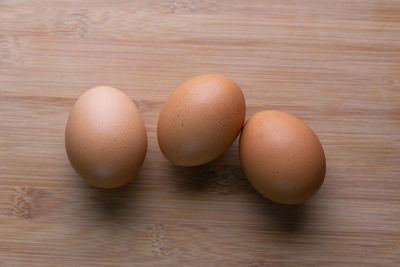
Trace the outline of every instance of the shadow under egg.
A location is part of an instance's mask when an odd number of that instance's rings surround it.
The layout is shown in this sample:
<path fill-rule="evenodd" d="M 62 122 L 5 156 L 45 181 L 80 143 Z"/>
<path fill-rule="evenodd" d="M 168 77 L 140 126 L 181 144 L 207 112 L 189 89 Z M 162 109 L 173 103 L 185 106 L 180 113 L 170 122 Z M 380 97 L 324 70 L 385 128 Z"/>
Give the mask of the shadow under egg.
<path fill-rule="evenodd" d="M 216 159 L 204 165 L 192 167 L 184 167 L 176 166 L 171 164 L 170 170 L 172 178 L 176 188 L 180 192 L 217 194 L 221 195 L 251 191 L 251 187 L 246 178 L 241 168 L 238 153 L 238 142 L 235 142 L 226 152 Z"/>

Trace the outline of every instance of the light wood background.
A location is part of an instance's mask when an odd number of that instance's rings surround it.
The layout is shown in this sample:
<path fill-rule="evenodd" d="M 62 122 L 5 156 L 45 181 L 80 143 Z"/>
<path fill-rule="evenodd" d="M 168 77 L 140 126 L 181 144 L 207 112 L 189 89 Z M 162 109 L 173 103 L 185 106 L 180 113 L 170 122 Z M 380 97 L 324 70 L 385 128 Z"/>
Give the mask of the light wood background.
<path fill-rule="evenodd" d="M 168 0 L 146 1 L 46 1 L 0 0 L 0 266 L 179 266 L 291 266 L 298 265 L 325 266 L 329 265 L 400 266 L 400 1 L 296 0 L 256 1 L 176 1 Z M 221 158 L 203 167 L 191 168 L 175 168 L 160 153 L 156 138 L 156 124 L 163 102 L 176 87 L 193 76 L 209 72 L 222 73 L 234 79 L 243 89 L 247 103 L 247 117 L 263 109 L 280 109 L 300 117 L 314 129 L 324 146 L 327 160 L 327 173 L 324 185 L 315 197 L 302 206 L 282 206 L 271 203 L 253 190 L 242 173 L 238 159 L 237 142 Z M 87 89 L 102 84 L 118 88 L 130 95 L 141 111 L 148 131 L 149 145 L 146 160 L 138 176 L 126 187 L 109 191 L 92 188 L 77 176 L 67 161 L 64 146 L 64 130 L 67 117 L 76 98 Z"/>

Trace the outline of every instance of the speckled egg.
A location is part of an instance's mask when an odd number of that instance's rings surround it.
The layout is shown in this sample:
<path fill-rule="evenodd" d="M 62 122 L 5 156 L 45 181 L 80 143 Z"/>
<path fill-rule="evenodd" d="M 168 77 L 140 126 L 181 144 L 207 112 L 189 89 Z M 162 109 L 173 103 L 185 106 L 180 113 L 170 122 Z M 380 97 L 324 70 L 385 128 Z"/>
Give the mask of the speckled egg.
<path fill-rule="evenodd" d="M 65 133 L 65 146 L 69 161 L 78 174 L 91 185 L 102 188 L 115 188 L 123 185 L 127 183 L 136 175 L 144 160 L 147 147 L 147 137 L 144 123 L 137 108 L 130 98 L 123 92 L 114 88 L 106 86 L 98 86 L 87 91 L 78 98 L 69 116 Z"/>
<path fill-rule="evenodd" d="M 179 87 L 171 94 L 163 107 L 159 117 L 157 131 L 158 142 L 161 150 L 165 157 L 175 164 L 181 166 L 195 166 L 204 164 L 213 160 L 222 154 L 227 150 L 237 137 L 243 125 L 245 117 L 245 100 L 242 92 L 238 85 L 232 80 L 225 76 L 217 74 L 201 75 L 187 81 Z"/>
<path fill-rule="evenodd" d="M 323 148 L 316 134 L 303 122 L 299 119 L 287 113 L 273 110 L 267 110 L 255 114 L 246 122 L 241 135 L 239 147 L 240 153 L 240 159 L 243 170 L 252 185 L 263 195 L 273 201 L 284 204 L 298 204 L 304 202 L 312 196 L 318 191 L 324 180 L 326 168 L 325 156 Z"/>

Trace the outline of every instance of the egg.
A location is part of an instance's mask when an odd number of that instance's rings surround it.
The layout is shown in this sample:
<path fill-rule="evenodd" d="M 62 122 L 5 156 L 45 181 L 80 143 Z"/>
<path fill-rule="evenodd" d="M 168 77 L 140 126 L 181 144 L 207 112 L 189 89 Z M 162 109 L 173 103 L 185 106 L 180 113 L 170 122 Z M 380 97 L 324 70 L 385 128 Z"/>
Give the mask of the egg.
<path fill-rule="evenodd" d="M 213 160 L 221 155 L 227 150 L 237 137 L 243 125 L 245 117 L 245 102 L 243 94 L 239 86 L 232 80 L 225 76 L 217 74 L 205 74 L 193 78 L 185 82 L 172 93 L 164 105 L 159 117 L 157 131 L 158 142 L 162 152 L 173 164 L 181 166 L 196 166 L 204 164 Z"/>
<path fill-rule="evenodd" d="M 85 180 L 91 185 L 102 188 L 114 188 L 119 187 L 127 183 L 136 175 L 144 160 L 147 147 L 147 137 L 144 123 L 137 108 L 130 98 L 123 92 L 114 88 L 105 86 L 100 86 L 88 90 L 80 96 L 74 105 L 68 119 L 65 132 L 65 145 L 68 158 L 75 171 Z"/>
<path fill-rule="evenodd" d="M 311 197 L 318 191 L 324 180 L 326 168 L 325 154 L 322 146 L 316 134 L 303 122 L 299 119 L 287 113 L 273 110 L 267 110 L 255 114 L 246 122 L 242 131 L 239 144 L 240 162 L 245 174 L 254 188 L 267 198 L 275 202 L 286 204 L 299 204 L 305 201 Z"/>

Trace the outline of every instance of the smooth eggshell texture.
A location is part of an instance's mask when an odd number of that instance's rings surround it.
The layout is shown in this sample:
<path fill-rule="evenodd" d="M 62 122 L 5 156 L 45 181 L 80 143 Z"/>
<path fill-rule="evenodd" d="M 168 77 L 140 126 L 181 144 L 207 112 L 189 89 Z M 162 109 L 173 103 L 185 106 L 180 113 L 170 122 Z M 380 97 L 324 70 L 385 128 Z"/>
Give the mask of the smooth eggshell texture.
<path fill-rule="evenodd" d="M 172 163 L 182 166 L 195 166 L 204 164 L 216 158 L 225 152 L 234 141 L 242 128 L 245 117 L 245 102 L 243 94 L 238 85 L 231 79 L 222 75 L 214 74 L 207 74 L 198 76 L 185 82 L 170 95 L 163 108 L 160 114 L 157 131 L 158 141 L 161 151 Z"/>
<path fill-rule="evenodd" d="M 91 89 L 82 94 L 76 102 L 71 112 L 67 123 L 65 135 L 65 143 L 67 154 L 71 164 L 78 174 L 90 184 L 97 187 L 106 188 L 115 188 L 123 185 L 127 183 L 136 175 L 144 160 L 147 147 L 147 137 L 144 123 L 135 105 L 127 95 L 116 89 L 105 86 L 100 86 Z"/>
<path fill-rule="evenodd" d="M 298 204 L 303 202 L 308 199 L 316 193 L 324 181 L 326 166 L 324 150 L 318 138 L 312 130 L 303 122 L 299 119 L 291 115 L 284 112 L 270 110 L 257 113 L 246 122 L 241 135 L 239 148 L 240 152 L 240 159 L 242 167 L 251 184 L 263 195 L 273 201 L 284 204 Z"/>

